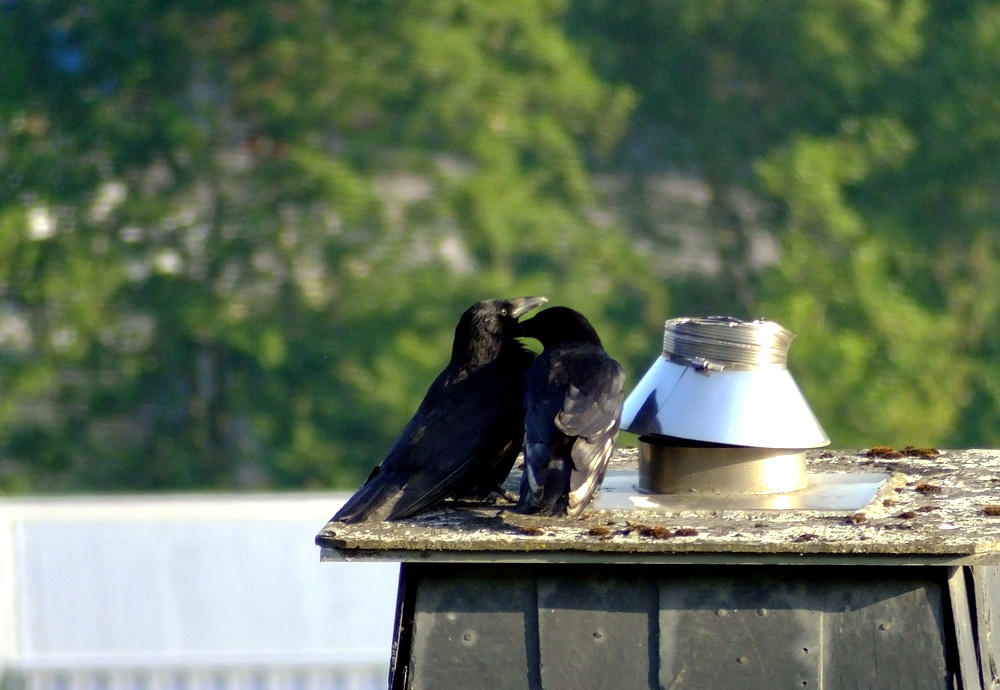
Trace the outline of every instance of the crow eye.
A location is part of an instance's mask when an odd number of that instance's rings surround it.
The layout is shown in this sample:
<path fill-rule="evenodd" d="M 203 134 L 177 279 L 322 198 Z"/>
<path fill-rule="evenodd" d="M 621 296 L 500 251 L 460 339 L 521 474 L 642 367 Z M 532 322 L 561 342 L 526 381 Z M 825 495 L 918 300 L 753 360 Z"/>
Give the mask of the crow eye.
<path fill-rule="evenodd" d="M 501 308 L 499 312 L 501 317 L 506 317 L 508 314 L 508 309 L 506 308 Z"/>

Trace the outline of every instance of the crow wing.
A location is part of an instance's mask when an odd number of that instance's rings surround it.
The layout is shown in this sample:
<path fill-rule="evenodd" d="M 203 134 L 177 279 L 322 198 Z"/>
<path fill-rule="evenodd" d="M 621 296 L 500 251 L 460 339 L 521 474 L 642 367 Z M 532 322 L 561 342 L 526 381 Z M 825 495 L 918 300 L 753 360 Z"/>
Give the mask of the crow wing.
<path fill-rule="evenodd" d="M 603 479 L 618 434 L 623 398 L 624 373 L 621 367 L 599 347 L 590 345 L 546 349 L 530 370 L 525 407 L 525 473 L 522 483 L 522 500 L 519 507 L 551 514 L 565 510 L 569 516 L 579 515 L 587 505 Z"/>
<path fill-rule="evenodd" d="M 382 463 L 332 519 L 347 522 L 357 522 L 369 519 L 390 520 L 412 516 L 451 496 L 470 490 L 502 471 L 505 464 L 508 472 L 518 453 L 522 436 L 522 400 L 525 363 L 523 354 L 515 351 L 471 372 L 447 369 L 435 380 L 414 416 L 406 426 Z"/>
<path fill-rule="evenodd" d="M 597 385 L 583 390 L 573 383 L 568 389 L 563 407 L 556 419 L 556 424 L 563 433 L 575 438 L 571 451 L 573 469 L 570 475 L 567 514 L 572 517 L 579 515 L 588 504 L 603 480 L 618 435 L 623 399 L 624 374 L 619 365 L 608 357 L 607 365 L 597 378 Z"/>

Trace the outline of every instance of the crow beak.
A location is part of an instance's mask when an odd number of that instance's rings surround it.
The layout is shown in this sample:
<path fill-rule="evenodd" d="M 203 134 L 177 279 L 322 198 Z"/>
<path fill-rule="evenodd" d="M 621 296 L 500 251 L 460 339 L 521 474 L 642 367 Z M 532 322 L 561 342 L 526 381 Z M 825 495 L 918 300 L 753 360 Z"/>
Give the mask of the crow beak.
<path fill-rule="evenodd" d="M 539 296 L 528 296 L 524 297 L 514 298 L 509 300 L 510 308 L 510 316 L 516 319 L 530 311 L 548 302 L 547 298 Z"/>

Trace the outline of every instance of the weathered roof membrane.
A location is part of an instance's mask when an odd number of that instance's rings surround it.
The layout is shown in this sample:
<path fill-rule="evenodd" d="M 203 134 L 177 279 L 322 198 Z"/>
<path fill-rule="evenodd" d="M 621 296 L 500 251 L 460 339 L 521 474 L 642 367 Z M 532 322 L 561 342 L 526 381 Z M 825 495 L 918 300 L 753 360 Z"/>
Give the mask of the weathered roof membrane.
<path fill-rule="evenodd" d="M 809 474 L 885 473 L 886 479 L 870 502 L 859 510 L 832 510 L 756 508 L 722 508 L 707 495 L 704 502 L 690 495 L 668 508 L 590 508 L 581 519 L 542 518 L 517 514 L 506 501 L 487 506 L 456 502 L 417 518 L 389 523 L 354 524 L 328 523 L 316 537 L 323 560 L 530 562 L 707 563 L 720 562 L 878 564 L 1000 564 L 1000 450 L 960 450 L 911 454 L 883 452 L 890 457 L 869 457 L 866 451 L 812 451 L 806 453 Z M 612 461 L 612 472 L 636 471 L 636 449 L 619 449 Z M 520 477 L 516 469 L 505 486 L 516 493 Z"/>

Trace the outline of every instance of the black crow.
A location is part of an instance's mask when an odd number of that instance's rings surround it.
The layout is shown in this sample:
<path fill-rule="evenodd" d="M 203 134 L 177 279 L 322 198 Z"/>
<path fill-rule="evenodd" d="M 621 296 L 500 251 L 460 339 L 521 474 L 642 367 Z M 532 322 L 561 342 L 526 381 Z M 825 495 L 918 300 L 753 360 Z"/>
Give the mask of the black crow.
<path fill-rule="evenodd" d="M 488 300 L 473 305 L 462 316 L 456 328 L 450 362 L 431 385 L 419 407 L 381 464 L 374 469 L 365 483 L 332 518 L 347 523 L 371 520 L 390 520 L 409 517 L 433 507 L 447 497 L 462 496 L 484 497 L 500 486 L 509 473 L 520 450 L 523 436 L 523 402 L 525 375 L 534 355 L 516 340 L 517 318 L 547 301 L 544 297 L 523 297 L 507 300 Z"/>
<path fill-rule="evenodd" d="M 517 508 L 520 512 L 574 517 L 581 514 L 601 484 L 617 438 L 622 410 L 624 374 L 621 366 L 606 353 L 595 330 L 583 315 L 569 308 L 556 306 L 545 310 L 520 324 L 519 335 L 538 339 L 545 348 L 528 370 L 525 399 L 524 442 L 525 465 Z"/>

